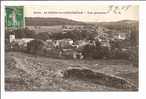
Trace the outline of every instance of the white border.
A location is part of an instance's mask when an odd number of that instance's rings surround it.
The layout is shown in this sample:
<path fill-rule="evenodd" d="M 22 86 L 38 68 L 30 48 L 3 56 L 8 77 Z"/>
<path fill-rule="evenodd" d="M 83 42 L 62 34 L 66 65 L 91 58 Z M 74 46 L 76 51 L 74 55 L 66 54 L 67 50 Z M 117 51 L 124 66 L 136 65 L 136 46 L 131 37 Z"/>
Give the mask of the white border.
<path fill-rule="evenodd" d="M 20 5 L 18 6 L 25 5 L 79 5 L 83 4 L 88 5 L 133 5 L 142 4 L 145 2 L 131 1 L 126 2 L 128 1 L 2 1 L 2 4 L 7 5 L 12 5 L 16 6 Z"/>
<path fill-rule="evenodd" d="M 46 99 L 51 98 L 58 99 L 56 98 L 65 99 L 72 99 L 83 98 L 85 99 L 90 98 L 90 99 L 94 98 L 107 99 L 105 98 L 120 99 L 138 99 L 136 98 L 142 99 L 146 98 L 146 77 L 145 79 L 146 72 L 145 53 L 144 53 L 146 50 L 146 15 L 146 2 L 130 1 L 43 1 L 45 2 L 41 1 L 2 1 L 1 4 L 1 87 L 2 99 L 41 99 L 39 98 Z M 4 87 L 4 6 L 7 5 L 13 5 L 17 6 L 26 5 L 62 5 L 60 4 L 65 5 L 69 4 L 72 5 L 82 5 L 80 4 L 97 5 L 140 5 L 140 22 L 139 43 L 139 60 L 139 70 L 140 74 L 139 79 L 139 91 L 137 92 L 5 92 Z"/>

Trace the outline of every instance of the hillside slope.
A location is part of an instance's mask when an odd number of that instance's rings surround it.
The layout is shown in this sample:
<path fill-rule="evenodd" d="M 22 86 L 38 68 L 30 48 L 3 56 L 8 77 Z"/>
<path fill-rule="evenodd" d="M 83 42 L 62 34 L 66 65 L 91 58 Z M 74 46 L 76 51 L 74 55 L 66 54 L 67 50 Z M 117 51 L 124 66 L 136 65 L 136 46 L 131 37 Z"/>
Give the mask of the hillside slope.
<path fill-rule="evenodd" d="M 26 26 L 36 26 L 34 25 L 44 26 L 59 25 L 85 25 L 85 23 L 77 21 L 71 20 L 72 19 L 58 18 L 43 18 L 37 17 L 33 18 L 31 17 L 27 17 L 26 16 L 25 21 Z"/>

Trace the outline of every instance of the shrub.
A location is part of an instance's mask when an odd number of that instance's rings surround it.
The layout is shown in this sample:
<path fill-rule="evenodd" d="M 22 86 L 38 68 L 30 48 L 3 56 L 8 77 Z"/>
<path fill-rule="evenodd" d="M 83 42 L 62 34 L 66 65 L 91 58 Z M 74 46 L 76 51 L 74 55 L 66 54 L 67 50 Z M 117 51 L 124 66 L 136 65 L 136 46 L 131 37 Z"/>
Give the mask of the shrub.
<path fill-rule="evenodd" d="M 27 45 L 27 52 L 34 54 L 42 54 L 42 51 L 44 44 L 45 43 L 41 40 L 38 39 L 30 41 Z"/>
<path fill-rule="evenodd" d="M 84 46 L 83 51 L 82 49 L 82 54 L 83 54 L 85 58 L 90 58 L 97 59 L 108 58 L 110 53 L 110 51 L 108 47 L 105 47 L 101 46 L 99 41 L 96 41 L 96 46 L 92 45 L 88 45 L 90 44 Z"/>
<path fill-rule="evenodd" d="M 11 50 L 11 46 L 9 40 L 10 39 L 5 39 L 5 51 L 10 51 Z"/>
<path fill-rule="evenodd" d="M 138 51 L 138 47 L 133 47 L 132 49 L 131 47 L 129 58 L 130 61 L 132 62 L 133 66 L 138 67 L 139 62 L 138 57 L 139 59 Z"/>
<path fill-rule="evenodd" d="M 112 50 L 111 53 L 110 57 L 113 59 L 123 59 L 128 60 L 129 58 L 129 50 L 125 51 L 123 51 L 120 49 L 115 49 L 117 50 Z"/>
<path fill-rule="evenodd" d="M 44 33 L 40 33 L 36 34 L 34 38 L 37 39 L 44 40 L 44 41 L 50 38 L 48 33 L 46 32 L 42 32 Z"/>
<path fill-rule="evenodd" d="M 12 31 L 6 30 L 5 31 L 5 38 L 9 38 L 10 33 L 11 34 L 13 34 L 17 37 L 15 38 L 33 38 L 35 35 L 35 31 L 31 30 L 30 30 L 27 28 L 22 28 L 24 29 L 11 30 Z"/>

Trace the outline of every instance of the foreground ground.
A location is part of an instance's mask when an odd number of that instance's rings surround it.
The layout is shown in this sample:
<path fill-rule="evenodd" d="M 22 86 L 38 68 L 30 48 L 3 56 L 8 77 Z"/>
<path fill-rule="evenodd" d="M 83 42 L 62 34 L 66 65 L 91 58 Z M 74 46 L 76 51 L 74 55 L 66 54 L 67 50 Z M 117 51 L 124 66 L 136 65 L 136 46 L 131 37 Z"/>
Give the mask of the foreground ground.
<path fill-rule="evenodd" d="M 123 60 L 80 60 L 60 59 L 56 59 L 45 57 L 38 56 L 17 52 L 6 52 L 5 59 L 5 89 L 8 91 L 124 91 L 124 89 L 120 89 L 103 85 L 90 82 L 79 79 L 67 79 L 63 77 L 62 71 L 65 71 L 67 68 L 72 67 L 83 67 L 88 68 L 95 71 L 107 74 L 108 75 L 113 75 L 117 77 L 123 78 L 133 83 L 136 87 L 138 90 L 138 69 L 137 67 L 133 67 L 131 63 L 127 61 Z M 127 88 L 126 91 L 128 91 Z"/>

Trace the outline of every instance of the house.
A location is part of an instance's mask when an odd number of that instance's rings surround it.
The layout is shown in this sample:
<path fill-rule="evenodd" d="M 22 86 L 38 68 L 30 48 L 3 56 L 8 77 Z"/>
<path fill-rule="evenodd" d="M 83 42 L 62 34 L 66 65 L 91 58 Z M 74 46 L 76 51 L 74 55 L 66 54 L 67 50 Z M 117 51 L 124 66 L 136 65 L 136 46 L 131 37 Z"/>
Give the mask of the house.
<path fill-rule="evenodd" d="M 37 33 L 48 32 L 52 32 L 50 33 L 54 32 L 56 33 L 57 32 L 61 32 L 62 30 L 62 25 L 55 25 L 51 26 L 24 26 L 27 28 L 36 32 Z"/>
<path fill-rule="evenodd" d="M 10 40 L 11 48 L 13 48 L 13 46 L 17 45 L 21 48 L 27 47 L 27 43 L 35 39 L 31 38 L 15 38 L 15 35 L 10 35 Z"/>
<path fill-rule="evenodd" d="M 105 41 L 101 41 L 101 46 L 111 48 L 111 46 L 109 40 Z"/>
<path fill-rule="evenodd" d="M 64 32 L 67 31 L 79 30 L 83 30 L 84 29 L 84 25 L 63 25 L 62 27 Z"/>
<path fill-rule="evenodd" d="M 125 32 L 115 32 L 117 33 L 112 33 L 114 39 L 124 40 L 129 39 L 130 39 L 130 37 L 131 33 Z"/>
<path fill-rule="evenodd" d="M 96 29 L 96 31 L 98 34 L 103 33 L 107 31 L 108 31 L 110 30 L 102 26 L 97 26 Z"/>
<path fill-rule="evenodd" d="M 63 39 L 59 40 L 46 40 L 46 42 L 49 43 L 47 44 L 51 46 L 49 47 L 53 46 L 55 48 L 67 48 L 72 46 L 73 44 L 73 40 L 71 39 Z"/>
<path fill-rule="evenodd" d="M 22 47 L 23 49 L 25 47 L 26 49 L 28 42 L 29 42 L 35 39 L 31 38 L 22 38 L 20 39 L 15 39 L 15 41 L 14 42 L 18 44 L 18 46 Z"/>
<path fill-rule="evenodd" d="M 15 36 L 16 35 L 13 34 L 9 35 L 9 41 L 11 44 L 14 40 L 15 42 Z"/>

